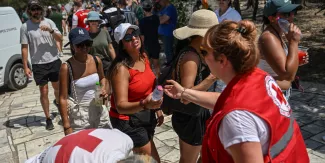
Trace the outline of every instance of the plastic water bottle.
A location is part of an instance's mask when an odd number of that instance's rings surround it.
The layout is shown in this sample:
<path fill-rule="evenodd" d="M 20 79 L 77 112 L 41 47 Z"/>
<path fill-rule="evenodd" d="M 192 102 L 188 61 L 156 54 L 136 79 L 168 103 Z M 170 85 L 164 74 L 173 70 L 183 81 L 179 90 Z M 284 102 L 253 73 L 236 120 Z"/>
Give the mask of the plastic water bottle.
<path fill-rule="evenodd" d="M 155 90 L 153 91 L 152 100 L 154 101 L 158 101 L 162 98 L 163 94 L 163 87 L 161 85 L 157 85 L 159 86 L 156 86 Z"/>
<path fill-rule="evenodd" d="M 284 19 L 280 19 L 282 18 L 278 19 L 278 24 L 282 31 L 286 34 L 288 34 L 290 27 L 290 22 L 288 20 Z M 300 37 L 303 37 L 301 35 L 300 33 Z"/>
<path fill-rule="evenodd" d="M 101 87 L 99 82 L 96 82 L 96 88 L 95 92 L 96 90 L 95 95 L 95 102 L 96 106 L 101 106 L 103 103 L 103 101 L 101 97 L 100 98 L 101 92 Z"/>

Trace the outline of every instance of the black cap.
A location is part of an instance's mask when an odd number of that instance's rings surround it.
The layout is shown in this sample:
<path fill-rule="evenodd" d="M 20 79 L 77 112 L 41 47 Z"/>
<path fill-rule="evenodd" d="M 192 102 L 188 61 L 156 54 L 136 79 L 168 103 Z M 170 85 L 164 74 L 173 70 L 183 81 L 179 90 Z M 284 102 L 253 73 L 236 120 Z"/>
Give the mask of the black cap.
<path fill-rule="evenodd" d="M 142 8 L 147 9 L 149 9 L 153 7 L 153 5 L 151 1 L 150 0 L 146 0 L 142 2 Z"/>
<path fill-rule="evenodd" d="M 88 31 L 86 29 L 78 27 L 77 27 L 73 29 L 72 29 L 69 34 L 69 42 L 73 44 L 74 45 L 80 44 L 81 43 L 85 41 L 92 41 L 92 40 L 89 35 Z"/>
<path fill-rule="evenodd" d="M 33 6 L 37 6 L 42 8 L 42 7 L 39 1 L 37 0 L 30 0 L 28 3 L 28 8 L 31 8 Z"/>

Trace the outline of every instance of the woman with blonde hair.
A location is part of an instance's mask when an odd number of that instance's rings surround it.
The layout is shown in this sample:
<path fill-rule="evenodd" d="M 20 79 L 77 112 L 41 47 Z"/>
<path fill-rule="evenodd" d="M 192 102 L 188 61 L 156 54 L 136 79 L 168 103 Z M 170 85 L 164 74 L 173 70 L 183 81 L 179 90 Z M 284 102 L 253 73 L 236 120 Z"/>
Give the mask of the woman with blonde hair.
<path fill-rule="evenodd" d="M 209 29 L 205 36 L 201 52 L 205 56 L 205 60 L 209 67 L 212 74 L 225 82 L 228 85 L 222 93 L 210 92 L 204 92 L 185 88 L 173 80 L 167 81 L 173 84 L 165 86 L 165 93 L 171 97 L 195 103 L 209 109 L 213 109 L 213 113 L 211 117 L 207 122 L 207 129 L 204 137 L 202 149 L 202 160 L 206 163 L 234 163 L 288 162 L 303 163 L 309 162 L 309 160 L 303 138 L 298 125 L 294 118 L 289 104 L 285 98 L 275 80 L 267 73 L 256 67 L 259 61 L 259 53 L 256 40 L 257 32 L 254 23 L 246 20 L 238 22 L 230 21 L 225 21 Z"/>

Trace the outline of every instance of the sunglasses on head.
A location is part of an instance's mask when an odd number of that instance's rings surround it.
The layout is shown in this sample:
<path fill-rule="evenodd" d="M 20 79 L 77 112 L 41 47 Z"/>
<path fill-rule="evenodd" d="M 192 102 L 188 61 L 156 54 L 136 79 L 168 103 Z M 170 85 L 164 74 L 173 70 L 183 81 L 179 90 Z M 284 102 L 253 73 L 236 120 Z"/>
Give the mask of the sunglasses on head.
<path fill-rule="evenodd" d="M 84 42 L 82 42 L 76 45 L 77 48 L 90 47 L 92 46 L 92 42 L 88 41 Z"/>
<path fill-rule="evenodd" d="M 122 39 L 127 42 L 128 42 L 132 41 L 133 37 L 138 37 L 140 35 L 140 31 L 139 30 L 135 30 L 130 34 L 125 34 L 124 38 Z"/>

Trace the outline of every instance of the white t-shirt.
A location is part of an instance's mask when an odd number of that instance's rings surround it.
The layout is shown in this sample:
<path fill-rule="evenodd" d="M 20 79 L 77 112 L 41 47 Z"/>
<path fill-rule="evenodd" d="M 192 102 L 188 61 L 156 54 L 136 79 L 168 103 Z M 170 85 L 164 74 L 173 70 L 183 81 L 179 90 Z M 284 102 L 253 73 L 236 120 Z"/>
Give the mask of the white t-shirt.
<path fill-rule="evenodd" d="M 58 162 L 81 163 L 111 163 L 116 162 L 123 159 L 127 157 L 131 151 L 133 147 L 133 142 L 129 136 L 116 129 L 97 129 L 93 130 L 89 129 L 73 133 L 63 138 L 56 143 L 45 150 L 41 153 L 27 160 L 25 163 L 55 163 L 56 158 Z"/>
<path fill-rule="evenodd" d="M 225 20 L 230 20 L 238 22 L 242 20 L 241 15 L 234 9 L 230 7 L 229 7 L 225 13 L 220 16 L 219 14 L 219 10 L 218 8 L 215 12 L 217 16 L 219 23 L 220 23 Z"/>
<path fill-rule="evenodd" d="M 218 133 L 221 142 L 229 154 L 231 154 L 228 148 L 233 145 L 245 142 L 260 142 L 262 150 L 263 155 L 266 155 L 268 150 L 269 144 L 270 132 L 268 124 L 262 119 L 256 115 L 248 111 L 240 110 L 236 110 L 227 114 L 223 119 L 220 125 Z"/>

